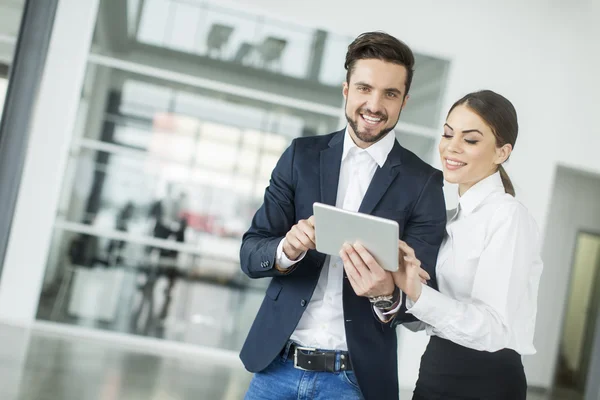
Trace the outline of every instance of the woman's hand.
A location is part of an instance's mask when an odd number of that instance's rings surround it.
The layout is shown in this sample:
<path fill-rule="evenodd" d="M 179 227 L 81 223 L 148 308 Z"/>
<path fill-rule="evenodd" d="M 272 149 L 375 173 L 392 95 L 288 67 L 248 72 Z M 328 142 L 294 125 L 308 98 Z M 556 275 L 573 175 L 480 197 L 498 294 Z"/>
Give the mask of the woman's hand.
<path fill-rule="evenodd" d="M 400 239 L 398 243 L 399 249 L 399 268 L 397 272 L 392 273 L 395 284 L 413 301 L 416 302 L 420 296 L 422 289 L 422 283 L 426 284 L 426 280 L 430 279 L 429 275 L 425 270 L 421 268 L 421 263 L 416 257 L 413 249 Z"/>

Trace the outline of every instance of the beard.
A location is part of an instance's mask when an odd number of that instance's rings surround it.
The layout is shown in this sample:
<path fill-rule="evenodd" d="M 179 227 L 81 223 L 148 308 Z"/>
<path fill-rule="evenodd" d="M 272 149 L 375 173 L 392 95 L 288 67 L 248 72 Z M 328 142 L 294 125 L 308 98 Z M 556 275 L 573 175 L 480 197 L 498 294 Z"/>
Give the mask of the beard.
<path fill-rule="evenodd" d="M 366 114 L 375 118 L 379 118 L 383 121 L 387 122 L 388 118 L 386 114 L 380 113 L 374 113 L 367 109 L 361 108 L 356 111 L 357 118 L 353 119 L 350 116 L 346 111 L 345 115 L 348 123 L 357 137 L 359 139 L 363 142 L 368 143 L 374 143 L 378 141 L 394 129 L 400 117 L 400 113 L 399 113 L 395 123 L 391 126 L 386 127 L 382 128 L 379 132 L 374 134 L 367 131 L 360 131 L 358 125 L 358 118 L 361 118 L 359 114 Z"/>

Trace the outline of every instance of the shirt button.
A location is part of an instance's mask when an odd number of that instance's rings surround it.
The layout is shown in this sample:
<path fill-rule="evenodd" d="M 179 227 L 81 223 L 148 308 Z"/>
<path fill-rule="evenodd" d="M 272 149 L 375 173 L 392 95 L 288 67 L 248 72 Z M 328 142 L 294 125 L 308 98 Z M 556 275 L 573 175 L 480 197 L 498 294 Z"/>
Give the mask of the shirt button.
<path fill-rule="evenodd" d="M 306 300 L 302 299 L 300 303 L 301 307 L 305 307 L 306 303 Z"/>

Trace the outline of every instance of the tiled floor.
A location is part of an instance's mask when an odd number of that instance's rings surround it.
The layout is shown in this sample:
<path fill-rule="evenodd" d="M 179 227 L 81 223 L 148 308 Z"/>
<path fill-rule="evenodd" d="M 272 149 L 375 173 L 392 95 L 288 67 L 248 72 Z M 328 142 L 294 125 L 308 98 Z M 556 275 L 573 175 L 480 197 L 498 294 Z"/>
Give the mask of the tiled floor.
<path fill-rule="evenodd" d="M 7 400 L 218 400 L 233 400 L 242 399 L 251 377 L 233 357 L 224 361 L 215 355 L 198 356 L 170 355 L 161 355 L 156 350 L 146 353 L 113 343 L 97 340 L 76 338 L 37 330 L 27 331 L 23 329 L 0 325 L 0 400 Z M 558 396 L 531 393 L 528 400 L 569 400 L 578 398 L 570 395 Z M 403 393 L 401 399 L 410 399 L 410 393 Z"/>
<path fill-rule="evenodd" d="M 33 331 L 29 336 L 23 329 L 0 327 L 0 399 L 5 400 L 143 400 L 177 400 L 182 399 L 233 400 L 242 398 L 251 376 L 239 366 L 225 365 L 216 359 L 160 356 L 129 350 L 123 347 L 98 341 L 81 340 Z"/>

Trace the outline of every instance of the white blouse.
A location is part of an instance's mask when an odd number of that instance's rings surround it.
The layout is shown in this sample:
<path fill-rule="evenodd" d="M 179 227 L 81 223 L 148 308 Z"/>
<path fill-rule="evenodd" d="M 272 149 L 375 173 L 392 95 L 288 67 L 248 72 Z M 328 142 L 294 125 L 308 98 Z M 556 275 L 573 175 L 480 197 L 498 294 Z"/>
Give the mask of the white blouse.
<path fill-rule="evenodd" d="M 543 265 L 540 255 L 540 241 L 538 227 L 526 208 L 512 196 L 505 193 L 499 173 L 495 173 L 474 185 L 459 200 L 459 206 L 447 223 L 447 234 L 440 248 L 436 270 L 439 292 L 425 285 L 418 300 L 414 302 L 407 299 L 408 312 L 418 318 L 422 323 L 405 324 L 411 330 L 425 329 L 429 335 L 436 335 L 468 348 L 493 352 L 505 348 L 512 349 L 523 355 L 536 353 L 533 342 L 537 303 L 538 287 Z"/>

